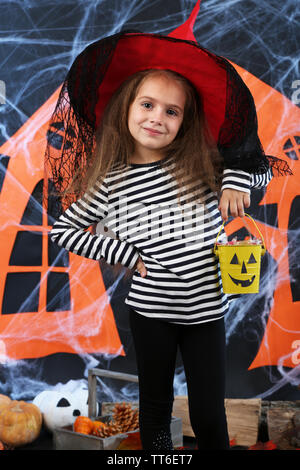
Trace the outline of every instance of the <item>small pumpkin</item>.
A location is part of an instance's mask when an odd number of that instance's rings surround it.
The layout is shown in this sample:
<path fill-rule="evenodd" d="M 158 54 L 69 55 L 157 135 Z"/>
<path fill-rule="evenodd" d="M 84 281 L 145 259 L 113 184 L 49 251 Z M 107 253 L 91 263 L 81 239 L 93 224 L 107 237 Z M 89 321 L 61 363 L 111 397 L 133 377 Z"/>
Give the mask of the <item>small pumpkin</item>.
<path fill-rule="evenodd" d="M 39 436 L 42 424 L 42 415 L 39 409 L 36 405 L 22 401 L 12 400 L 7 405 L 1 408 L 0 413 L 0 440 L 5 444 L 14 447 L 25 445 L 34 441 Z"/>
<path fill-rule="evenodd" d="M 98 420 L 94 420 L 96 421 L 93 421 L 93 428 L 92 432 L 93 434 L 97 434 L 97 431 L 102 428 L 106 426 L 106 423 L 103 422 Z"/>
<path fill-rule="evenodd" d="M 78 416 L 75 421 L 73 427 L 74 431 L 77 432 L 84 434 L 90 434 L 93 432 L 94 426 L 93 422 L 90 418 L 83 416 Z"/>

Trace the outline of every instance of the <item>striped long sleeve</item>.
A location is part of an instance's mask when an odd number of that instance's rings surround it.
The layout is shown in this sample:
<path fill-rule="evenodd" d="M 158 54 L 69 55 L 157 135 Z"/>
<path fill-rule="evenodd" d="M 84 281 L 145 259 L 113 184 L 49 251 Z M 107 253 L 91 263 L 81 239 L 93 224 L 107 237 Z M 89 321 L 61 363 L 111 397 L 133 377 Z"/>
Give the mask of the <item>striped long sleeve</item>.
<path fill-rule="evenodd" d="M 81 256 L 92 259 L 97 260 L 104 258 L 108 264 L 114 265 L 120 263 L 131 270 L 135 265 L 139 256 L 138 250 L 132 244 L 99 234 L 94 235 L 87 229 L 94 224 L 100 221 L 106 217 L 108 213 L 108 200 L 107 189 L 105 185 L 95 186 L 92 195 L 86 195 L 81 199 L 71 205 L 60 217 L 55 223 L 50 233 L 51 240 L 67 250 Z"/>
<path fill-rule="evenodd" d="M 245 192 L 250 194 L 251 190 L 255 188 L 260 188 L 268 185 L 272 178 L 272 171 L 270 168 L 266 173 L 260 174 L 250 174 L 246 172 L 239 170 L 225 169 L 223 173 L 222 187 L 221 190 L 229 188 Z"/>

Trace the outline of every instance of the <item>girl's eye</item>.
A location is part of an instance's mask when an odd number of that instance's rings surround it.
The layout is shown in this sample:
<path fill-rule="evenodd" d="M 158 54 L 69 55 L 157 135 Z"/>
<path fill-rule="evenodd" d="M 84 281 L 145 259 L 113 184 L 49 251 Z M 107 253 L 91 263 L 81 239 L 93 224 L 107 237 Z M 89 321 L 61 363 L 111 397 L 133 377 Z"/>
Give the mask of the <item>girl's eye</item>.
<path fill-rule="evenodd" d="M 171 109 L 169 109 L 167 110 L 167 114 L 168 114 L 172 116 L 177 116 L 178 114 L 175 110 Z"/>
<path fill-rule="evenodd" d="M 150 109 L 152 106 L 152 104 L 147 102 L 146 103 L 142 103 L 142 106 L 146 108 L 146 109 Z"/>

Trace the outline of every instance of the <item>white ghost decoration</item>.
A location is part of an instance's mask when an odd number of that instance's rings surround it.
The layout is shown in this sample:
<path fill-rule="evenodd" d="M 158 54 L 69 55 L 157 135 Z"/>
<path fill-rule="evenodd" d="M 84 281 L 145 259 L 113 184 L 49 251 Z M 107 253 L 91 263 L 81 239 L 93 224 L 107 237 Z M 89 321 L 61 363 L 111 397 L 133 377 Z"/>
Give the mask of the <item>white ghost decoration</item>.
<path fill-rule="evenodd" d="M 50 432 L 53 432 L 54 428 L 72 425 L 78 416 L 88 416 L 88 390 L 83 390 L 81 389 L 73 393 L 61 391 L 50 390 L 46 390 L 40 393 L 34 398 L 33 403 L 38 406 L 43 416 L 43 420 L 46 427 Z"/>

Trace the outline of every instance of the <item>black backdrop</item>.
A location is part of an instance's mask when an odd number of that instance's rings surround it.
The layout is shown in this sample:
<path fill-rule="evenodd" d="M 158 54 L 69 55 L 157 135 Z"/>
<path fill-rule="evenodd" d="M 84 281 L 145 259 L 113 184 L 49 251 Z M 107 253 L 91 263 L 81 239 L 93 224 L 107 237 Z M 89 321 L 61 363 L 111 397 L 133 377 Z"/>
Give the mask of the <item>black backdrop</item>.
<path fill-rule="evenodd" d="M 6 142 L 43 104 L 59 86 L 76 55 L 90 42 L 123 29 L 135 29 L 147 32 L 159 32 L 167 34 L 187 18 L 195 4 L 195 0 L 65 0 L 61 2 L 54 0 L 18 0 L 13 2 L 2 0 L 0 6 L 0 91 L 2 95 L 0 103 L 0 145 Z M 224 56 L 256 76 L 299 106 L 297 90 L 300 85 L 299 63 L 300 29 L 299 0 L 287 0 L 283 2 L 276 0 L 203 0 L 194 31 L 195 37 L 199 43 L 216 53 Z M 0 391 L 17 399 L 32 399 L 37 393 L 52 386 L 86 379 L 87 367 L 94 366 L 132 373 L 136 373 L 134 352 L 128 326 L 127 309 L 122 305 L 129 286 L 129 281 L 121 280 L 111 299 L 111 303 L 122 344 L 126 352 L 126 356 L 84 355 L 59 353 L 36 359 L 25 359 L 2 365 Z M 298 387 L 300 380 L 296 368 L 291 376 L 288 369 L 270 366 L 248 370 L 263 337 L 265 320 L 261 319 L 260 300 L 254 299 L 248 315 L 236 324 L 233 331 L 228 323 L 228 376 L 227 396 L 245 398 L 259 396 L 271 399 L 300 399 L 300 392 Z M 123 388 L 121 383 L 107 381 L 109 391 L 103 399 L 137 397 L 136 386 Z M 180 357 L 178 357 L 175 390 L 177 394 L 186 394 L 185 381 Z M 259 218 L 258 204 L 264 195 L 259 191 L 254 194 L 250 212 Z M 107 289 L 114 281 L 109 267 L 102 265 L 102 274 Z M 267 257 L 264 262 L 263 270 L 275 261 Z M 5 172 L 5 159 L 1 171 L 2 182 Z M 294 218 L 299 217 L 294 206 Z M 273 211 L 270 217 L 277 216 Z"/>

